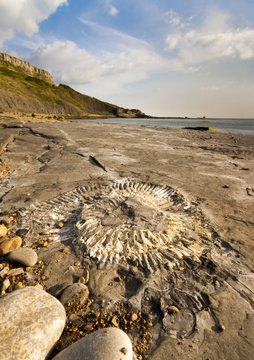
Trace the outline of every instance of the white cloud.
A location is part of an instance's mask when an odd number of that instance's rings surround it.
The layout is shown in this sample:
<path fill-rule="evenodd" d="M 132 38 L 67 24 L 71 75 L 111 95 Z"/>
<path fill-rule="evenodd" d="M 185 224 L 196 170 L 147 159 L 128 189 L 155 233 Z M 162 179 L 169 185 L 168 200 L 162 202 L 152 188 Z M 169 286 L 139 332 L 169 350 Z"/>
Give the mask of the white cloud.
<path fill-rule="evenodd" d="M 188 23 L 179 23 L 175 30 L 170 33 L 166 38 L 166 48 L 169 52 L 173 50 L 177 53 L 177 57 L 174 60 L 178 67 L 186 68 L 200 64 L 213 62 L 221 59 L 230 58 L 244 60 L 254 58 L 254 29 L 246 28 L 235 28 L 230 25 L 230 18 L 227 14 L 215 12 L 217 13 L 210 14 L 199 26 L 195 26 Z"/>
<path fill-rule="evenodd" d="M 111 5 L 109 10 L 109 14 L 113 16 L 116 16 L 118 13 L 119 12 L 117 8 L 112 5 Z"/>
<path fill-rule="evenodd" d="M 167 23 L 173 26 L 176 26 L 180 24 L 181 20 L 180 16 L 175 12 L 172 10 L 170 10 L 164 13 L 164 18 L 166 22 Z"/>
<path fill-rule="evenodd" d="M 16 30 L 17 31 L 24 33 L 28 36 L 31 36 L 39 30 L 38 24 L 49 17 L 59 6 L 63 4 L 67 4 L 67 0 L 4 0 L 0 0 L 0 47 L 7 40 L 11 39 L 14 35 Z"/>
<path fill-rule="evenodd" d="M 156 71 L 165 65 L 165 61 L 153 51 L 147 43 L 145 46 L 143 41 L 133 40 L 132 46 L 130 46 L 130 40 L 127 35 L 127 43 L 122 43 L 113 51 L 105 51 L 97 55 L 92 54 L 84 49 L 78 47 L 77 44 L 71 41 L 55 41 L 40 48 L 31 55 L 27 57 L 27 60 L 40 67 L 49 70 L 57 83 L 63 82 L 75 87 L 76 86 L 87 84 L 95 84 L 99 87 L 102 82 L 105 87 L 105 92 L 107 87 L 119 91 L 121 86 L 141 80 L 146 79 L 152 71 Z"/>

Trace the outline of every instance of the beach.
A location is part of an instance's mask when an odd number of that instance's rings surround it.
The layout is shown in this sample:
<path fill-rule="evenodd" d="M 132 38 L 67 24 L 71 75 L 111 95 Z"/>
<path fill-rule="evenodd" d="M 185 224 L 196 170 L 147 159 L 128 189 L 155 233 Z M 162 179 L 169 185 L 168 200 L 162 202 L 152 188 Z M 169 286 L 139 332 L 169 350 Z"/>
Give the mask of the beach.
<path fill-rule="evenodd" d="M 254 247 L 254 135 L 245 135 L 181 129 L 171 129 L 71 121 L 33 122 L 19 121 L 12 126 L 0 129 L 0 154 L 1 162 L 0 213 L 3 217 L 14 213 L 17 219 L 16 230 L 24 230 L 21 236 L 25 246 L 34 248 L 42 265 L 32 279 L 41 283 L 45 290 L 58 298 L 63 283 L 74 284 L 86 269 L 89 273 L 88 286 L 92 300 L 91 309 L 105 320 L 105 315 L 110 313 L 117 318 L 110 326 L 122 327 L 120 319 L 128 319 L 127 313 L 132 311 L 138 314 L 127 326 L 139 358 L 156 360 L 171 359 L 236 359 L 251 358 L 253 350 L 254 269 L 253 265 Z M 111 250 L 96 243 L 96 232 L 88 245 L 84 229 L 89 215 L 94 224 L 103 234 L 102 244 L 107 240 Z M 71 342 L 65 334 L 59 350 Z M 90 321 L 93 325 L 87 333 L 98 328 L 100 323 Z M 171 255 L 165 251 L 171 235 Z M 128 236 L 132 236 L 133 248 L 127 247 Z M 80 322 L 76 319 L 76 328 L 81 329 Z M 149 252 L 154 254 L 152 259 L 146 257 Z M 110 243 L 110 236 L 119 242 Z M 54 226 L 58 231 L 51 237 Z M 109 232 L 116 229 L 118 236 Z M 139 327 L 134 326 L 138 318 Z M 135 241 L 140 242 L 136 248 Z"/>

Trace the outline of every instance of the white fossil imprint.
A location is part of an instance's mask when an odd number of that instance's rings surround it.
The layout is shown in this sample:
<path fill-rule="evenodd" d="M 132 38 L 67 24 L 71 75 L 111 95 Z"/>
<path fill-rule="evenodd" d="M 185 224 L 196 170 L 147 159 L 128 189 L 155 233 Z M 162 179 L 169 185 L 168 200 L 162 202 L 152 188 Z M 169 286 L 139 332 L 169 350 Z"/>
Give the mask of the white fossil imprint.
<path fill-rule="evenodd" d="M 163 267 L 170 269 L 179 264 L 184 257 L 200 263 L 200 256 L 211 247 L 215 233 L 197 205 L 188 201 L 173 188 L 129 181 L 112 183 L 108 185 L 99 185 L 80 187 L 74 190 L 49 201 L 33 205 L 21 212 L 22 226 L 30 227 L 30 234 L 27 241 L 39 236 L 48 241 L 72 241 L 82 248 L 84 252 L 98 263 L 121 263 L 125 262 L 142 267 L 151 272 Z M 63 221 L 63 226 L 59 229 L 58 222 Z"/>

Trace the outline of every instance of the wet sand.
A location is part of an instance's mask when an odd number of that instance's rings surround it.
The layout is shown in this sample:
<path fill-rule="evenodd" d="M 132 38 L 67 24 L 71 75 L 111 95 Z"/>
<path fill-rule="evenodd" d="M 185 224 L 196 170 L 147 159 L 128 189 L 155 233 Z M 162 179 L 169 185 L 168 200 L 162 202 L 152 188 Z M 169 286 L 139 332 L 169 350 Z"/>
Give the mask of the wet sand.
<path fill-rule="evenodd" d="M 131 335 L 138 354 L 153 360 L 171 359 L 236 359 L 251 358 L 253 350 L 254 300 L 253 275 L 254 193 L 254 136 L 223 134 L 188 130 L 136 127 L 106 124 L 73 122 L 33 123 L 21 123 L 19 128 L 0 128 L 0 148 L 2 168 L 0 195 L 0 213 L 5 214 L 16 213 L 18 218 L 17 230 L 23 229 L 24 245 L 35 248 L 43 265 L 39 266 L 33 280 L 43 277 L 43 286 L 51 293 L 58 297 L 63 284 L 76 282 L 86 269 L 90 275 L 88 286 L 93 302 L 88 311 L 86 321 L 92 324 L 85 334 L 109 322 L 113 326 L 120 326 Z M 132 231 L 133 226 L 140 235 L 147 231 L 148 242 L 139 235 L 140 245 L 133 253 L 119 250 L 114 250 L 123 257 L 118 261 L 115 257 L 111 264 L 108 256 L 104 266 L 99 251 L 91 258 L 92 243 L 86 244 L 87 236 L 76 228 L 79 222 L 87 223 L 88 216 L 86 212 L 88 208 L 97 220 L 94 226 L 103 229 L 120 229 L 119 244 L 126 244 L 123 237 L 127 234 L 135 242 L 136 238 Z M 159 268 L 150 262 L 146 266 L 144 258 L 137 255 L 152 251 Z M 171 257 L 165 253 L 166 237 L 172 229 Z M 139 315 L 134 321 L 127 315 L 132 311 Z M 157 197 L 164 190 L 169 190 L 169 197 Z M 83 324 L 79 318 L 74 325 L 81 331 Z M 95 312 L 100 314 L 100 321 L 91 320 Z M 52 238 L 46 233 L 46 229 L 57 233 Z M 63 230 L 57 232 L 59 222 L 63 223 Z M 32 215 L 37 212 L 38 220 L 37 224 Z M 70 341 L 66 335 L 62 347 Z M 122 223 L 127 227 L 129 232 L 123 231 Z M 118 185 L 114 188 L 115 184 L 126 184 L 123 189 Z M 107 214 L 107 203 L 110 210 Z"/>

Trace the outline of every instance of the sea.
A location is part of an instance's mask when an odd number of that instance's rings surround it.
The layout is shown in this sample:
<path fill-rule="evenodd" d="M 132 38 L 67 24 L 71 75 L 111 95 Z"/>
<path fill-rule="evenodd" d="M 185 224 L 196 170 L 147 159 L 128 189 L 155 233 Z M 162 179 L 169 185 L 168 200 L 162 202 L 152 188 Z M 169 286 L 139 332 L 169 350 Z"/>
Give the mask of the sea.
<path fill-rule="evenodd" d="M 220 132 L 224 133 L 245 134 L 254 135 L 254 119 L 232 119 L 228 118 L 204 119 L 183 119 L 171 118 L 167 119 L 165 118 L 161 119 L 155 118 L 137 118 L 133 119 L 125 118 L 109 118 L 105 119 L 98 119 L 94 120 L 76 119 L 83 122 L 109 123 L 112 124 L 119 124 L 135 126 L 159 127 L 162 128 L 174 128 L 179 129 L 187 127 L 207 127 L 212 128 Z"/>

